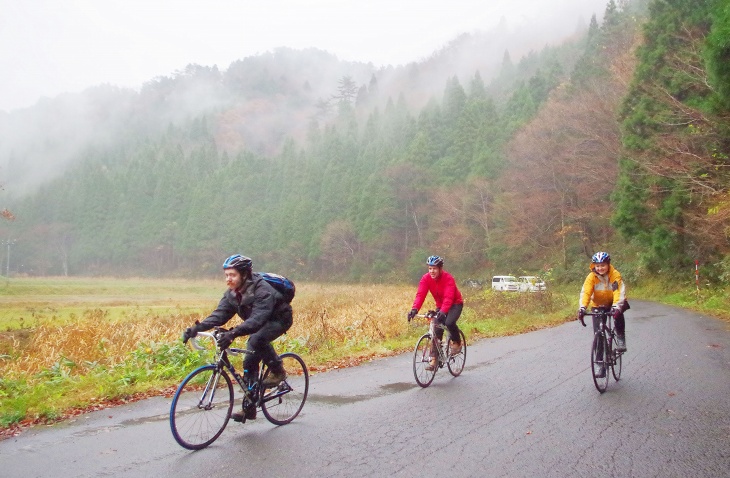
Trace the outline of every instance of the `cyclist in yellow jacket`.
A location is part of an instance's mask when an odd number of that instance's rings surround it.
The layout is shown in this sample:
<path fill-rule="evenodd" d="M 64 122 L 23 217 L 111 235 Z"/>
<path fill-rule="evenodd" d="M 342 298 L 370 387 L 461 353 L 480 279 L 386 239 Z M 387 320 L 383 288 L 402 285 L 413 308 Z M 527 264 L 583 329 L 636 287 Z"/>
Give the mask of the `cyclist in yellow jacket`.
<path fill-rule="evenodd" d="M 592 257 L 590 267 L 591 271 L 585 279 L 580 295 L 578 317 L 581 322 L 586 312 L 587 307 L 611 307 L 610 313 L 613 317 L 617 334 L 616 350 L 623 352 L 627 351 L 625 333 L 625 321 L 623 312 L 629 308 L 626 296 L 626 288 L 619 271 L 611 265 L 610 255 L 606 252 L 596 252 Z M 599 329 L 598 317 L 593 316 L 593 323 L 594 333 Z"/>

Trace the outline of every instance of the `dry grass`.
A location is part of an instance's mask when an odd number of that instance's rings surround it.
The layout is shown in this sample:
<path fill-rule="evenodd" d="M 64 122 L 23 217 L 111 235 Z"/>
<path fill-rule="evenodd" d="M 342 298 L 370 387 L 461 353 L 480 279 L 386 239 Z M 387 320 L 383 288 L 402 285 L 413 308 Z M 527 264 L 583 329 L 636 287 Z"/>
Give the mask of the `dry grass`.
<path fill-rule="evenodd" d="M 126 359 L 129 353 L 141 344 L 178 341 L 183 329 L 204 317 L 217 305 L 217 300 L 201 300 L 197 307 L 190 303 L 187 311 L 161 315 L 152 312 L 154 308 L 140 307 L 131 296 L 126 303 L 115 303 L 114 307 L 124 309 L 119 318 L 112 318 L 109 309 L 92 307 L 84 310 L 76 320 L 55 322 L 52 318 L 37 321 L 36 326 L 0 333 L 0 362 L 3 376 L 33 375 L 63 360 L 76 363 L 76 373 L 83 373 L 87 365 L 100 364 L 111 366 Z M 361 348 L 393 338 L 407 331 L 405 314 L 410 307 L 414 290 L 411 286 L 300 284 L 298 294 L 293 303 L 295 320 L 284 341 L 278 348 L 296 346 L 306 355 L 312 356 L 342 347 Z M 56 298 L 56 311 L 61 314 L 65 303 L 62 298 Z M 70 306 L 78 308 L 78 298 L 75 294 L 67 300 Z M 161 293 L 160 301 L 164 301 L 167 294 Z M 240 319 L 234 318 L 230 324 L 235 324 Z M 218 285 L 219 294 L 225 288 Z M 26 299 L 32 300 L 32 293 Z"/>
<path fill-rule="evenodd" d="M 408 327 L 405 317 L 412 301 L 415 287 L 403 285 L 339 285 L 310 283 L 299 285 L 299 292 L 293 303 L 295 314 L 294 325 L 277 345 L 277 350 L 293 350 L 303 355 L 314 369 L 353 363 L 377 355 L 387 355 L 409 349 L 412 337 L 423 332 L 423 328 Z M 77 320 L 57 323 L 53 320 L 42 320 L 34 327 L 0 333 L 0 363 L 3 377 L 31 376 L 62 362 L 74 364 L 74 374 L 84 374 L 89 368 L 101 365 L 110 367 L 122 362 L 141 344 L 169 343 L 178 341 L 182 331 L 197 320 L 204 318 L 217 302 L 201 298 L 198 305 L 189 303 L 186 311 L 159 315 L 149 308 L 140 308 L 132 296 L 122 307 L 124 311 L 120 318 L 112 318 L 106 308 L 87 308 Z M 497 294 L 481 292 L 467 296 L 467 307 L 460 323 L 469 337 L 482 337 L 514 334 L 563 322 L 564 316 L 549 316 L 554 307 L 552 296 L 545 294 Z M 434 307 L 430 297 L 422 310 Z M 63 310 L 63 301 L 59 297 L 57 307 Z M 514 314 L 519 310 L 530 312 L 526 315 Z M 159 301 L 164 301 L 167 294 L 162 292 Z M 77 308 L 76 296 L 70 301 Z M 239 319 L 233 318 L 231 324 L 236 324 Z"/>
<path fill-rule="evenodd" d="M 129 353 L 141 344 L 169 341 L 179 338 L 181 330 L 194 322 L 196 316 L 148 317 L 144 319 L 135 318 L 122 322 L 111 322 L 106 318 L 107 314 L 101 308 L 87 311 L 75 324 L 57 325 L 45 323 L 32 329 L 0 333 L 0 355 L 8 358 L 2 362 L 2 376 L 33 375 L 63 360 L 73 362 L 76 366 L 76 373 L 82 373 L 94 364 L 113 366 L 125 360 Z"/>
<path fill-rule="evenodd" d="M 105 287 L 96 300 L 93 291 L 99 288 L 96 279 L 77 280 L 71 285 L 62 279 L 37 281 L 27 279 L 17 288 L 0 287 L 0 303 L 14 302 L 14 310 L 33 311 L 33 319 L 21 321 L 4 311 L 0 314 L 0 362 L 0 427 L 57 420 L 74 410 L 79 411 L 117 401 L 170 392 L 186 373 L 205 359 L 180 343 L 181 332 L 196 321 L 204 318 L 216 305 L 225 287 L 221 282 L 182 282 L 105 279 Z M 406 285 L 343 285 L 300 283 L 294 303 L 294 325 L 275 345 L 278 351 L 290 350 L 302 355 L 312 372 L 359 364 L 363 360 L 412 350 L 416 337 L 426 331 L 425 323 L 409 326 L 406 319 L 416 288 Z M 493 293 L 489 291 L 465 291 L 466 306 L 459 324 L 470 342 L 482 337 L 516 334 L 565 322 L 564 302 L 559 295 Z M 42 312 L 50 300 L 54 303 L 52 313 Z M 433 308 L 434 304 L 429 297 L 422 310 Z M 229 324 L 236 325 L 240 319 L 234 318 Z"/>

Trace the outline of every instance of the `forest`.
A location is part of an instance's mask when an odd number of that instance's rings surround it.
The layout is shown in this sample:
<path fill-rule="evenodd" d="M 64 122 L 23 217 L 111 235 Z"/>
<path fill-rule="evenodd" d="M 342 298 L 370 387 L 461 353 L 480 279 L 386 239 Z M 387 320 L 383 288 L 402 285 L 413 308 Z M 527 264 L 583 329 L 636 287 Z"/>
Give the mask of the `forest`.
<path fill-rule="evenodd" d="M 2 183 L 0 230 L 3 275 L 155 276 L 206 277 L 218 274 L 223 258 L 235 252 L 253 257 L 255 269 L 282 273 L 294 279 L 376 282 L 412 280 L 422 274 L 427 255 L 443 255 L 448 270 L 463 278 L 530 272 L 558 282 L 584 276 L 592 252 L 606 249 L 630 280 L 702 266 L 704 279 L 728 283 L 730 272 L 730 5 L 727 0 L 608 0 L 604 13 L 562 42 L 522 53 L 505 49 L 498 64 L 471 62 L 472 71 L 450 66 L 465 50 L 478 52 L 485 39 L 465 34 L 422 62 L 382 69 L 342 62 L 324 52 L 281 50 L 238 61 L 225 71 L 199 65 L 150 81 L 138 92 L 98 86 L 78 96 L 61 97 L 0 117 L 0 139 L 18 133 L 13 126 L 28 121 L 36 125 L 24 148 L 0 148 Z M 55 166 L 36 164 L 35 157 L 57 156 Z M 81 130 L 93 131 L 94 141 L 74 141 Z M 39 181 L 32 187 L 24 185 L 28 177 Z"/>

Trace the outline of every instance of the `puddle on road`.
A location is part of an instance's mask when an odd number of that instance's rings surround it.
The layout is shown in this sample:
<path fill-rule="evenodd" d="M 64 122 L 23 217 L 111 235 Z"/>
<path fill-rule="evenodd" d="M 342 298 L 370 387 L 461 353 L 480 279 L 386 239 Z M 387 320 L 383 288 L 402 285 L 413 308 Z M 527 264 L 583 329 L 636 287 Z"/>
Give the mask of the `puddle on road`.
<path fill-rule="evenodd" d="M 414 383 L 399 382 L 401 383 L 395 383 L 387 384 L 380 387 L 385 390 L 389 393 L 397 393 L 405 391 L 416 387 Z"/>
<path fill-rule="evenodd" d="M 417 387 L 416 383 L 409 383 L 402 382 L 398 383 L 393 383 L 380 386 L 380 391 L 369 394 L 357 395 L 331 395 L 309 394 L 307 401 L 311 401 L 325 405 L 338 406 L 350 404 L 368 400 L 384 396 L 389 394 L 402 392 Z"/>
<path fill-rule="evenodd" d="M 340 395 L 322 395 L 310 393 L 307 398 L 307 402 L 312 402 L 335 407 L 364 401 L 384 396 L 389 394 L 402 392 L 418 387 L 415 383 L 402 382 L 398 383 L 391 383 L 380 386 L 380 390 L 370 394 L 356 395 L 352 396 Z M 169 413 L 149 416 L 125 420 L 117 424 L 90 428 L 73 433 L 71 437 L 78 437 L 91 436 L 110 432 L 117 429 L 129 427 L 140 424 L 157 422 L 169 420 Z M 234 408 L 240 406 L 240 398 L 237 398 L 234 403 Z"/>

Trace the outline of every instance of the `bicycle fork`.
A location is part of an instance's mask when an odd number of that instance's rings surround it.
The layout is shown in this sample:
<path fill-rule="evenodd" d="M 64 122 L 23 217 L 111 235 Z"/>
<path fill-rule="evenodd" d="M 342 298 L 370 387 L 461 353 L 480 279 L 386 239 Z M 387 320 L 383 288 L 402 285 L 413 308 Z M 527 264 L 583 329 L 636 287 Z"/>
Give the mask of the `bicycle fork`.
<path fill-rule="evenodd" d="M 198 404 L 198 409 L 211 410 L 213 407 L 213 402 L 215 398 L 215 394 L 220 378 L 220 371 L 216 371 L 206 385 L 205 389 L 204 389 Z"/>
<path fill-rule="evenodd" d="M 436 358 L 438 362 L 438 368 L 441 368 L 446 365 L 449 357 L 447 350 L 450 336 L 445 339 L 447 340 L 437 338 L 436 333 L 436 324 L 432 320 L 429 327 L 429 334 L 431 338 L 432 345 L 428 351 L 428 357 L 424 357 L 424 361 L 428 361 L 431 359 Z"/>

